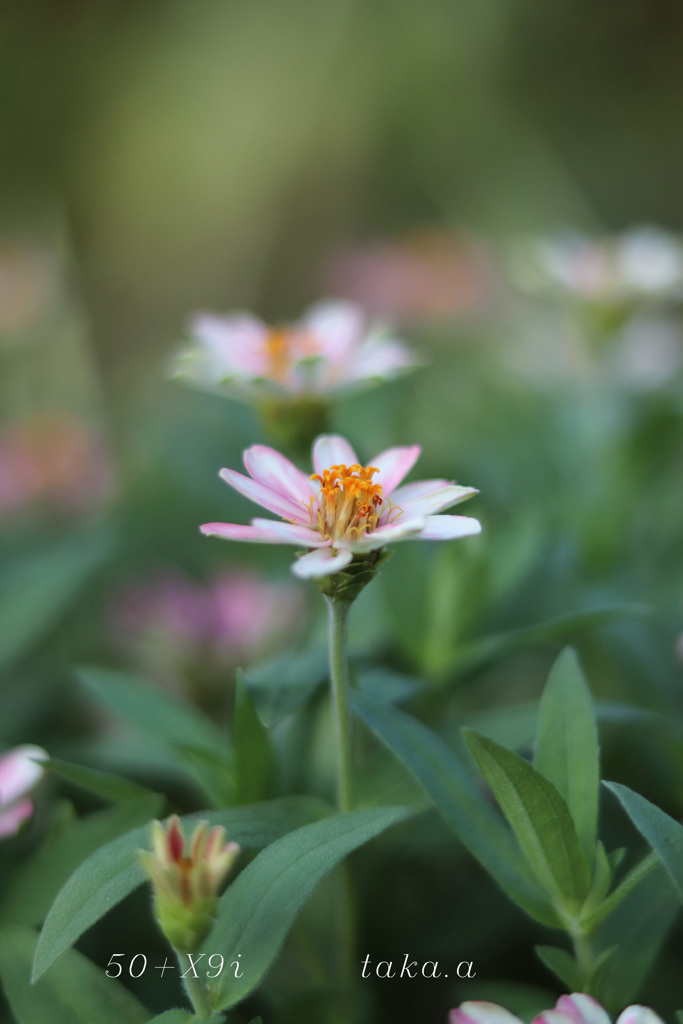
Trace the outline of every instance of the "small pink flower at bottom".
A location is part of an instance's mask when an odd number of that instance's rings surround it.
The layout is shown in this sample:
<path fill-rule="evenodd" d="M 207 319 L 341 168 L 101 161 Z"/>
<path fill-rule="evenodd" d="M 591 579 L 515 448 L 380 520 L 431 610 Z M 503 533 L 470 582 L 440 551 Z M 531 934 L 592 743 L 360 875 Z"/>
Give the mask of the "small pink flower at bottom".
<path fill-rule="evenodd" d="M 576 993 L 561 996 L 554 1009 L 544 1011 L 533 1019 L 532 1024 L 611 1024 L 609 1016 L 596 1000 L 586 994 Z M 481 1001 L 468 1001 L 450 1012 L 448 1024 L 523 1024 L 519 1019 L 499 1005 Z M 622 1011 L 615 1024 L 663 1024 L 660 1018 L 651 1009 L 637 1005 L 633 1005 Z"/>
<path fill-rule="evenodd" d="M 35 762 L 48 759 L 46 751 L 36 746 L 27 745 L 15 748 L 0 757 L 0 839 L 13 836 L 18 832 L 23 822 L 32 815 L 34 807 L 32 802 L 26 795 L 37 785 L 44 773 L 42 767 Z"/>
<path fill-rule="evenodd" d="M 479 533 L 481 526 L 475 518 L 437 514 L 475 494 L 476 490 L 440 478 L 401 485 L 420 454 L 419 446 L 389 448 L 376 456 L 368 466 L 361 465 L 352 446 L 341 436 L 323 435 L 315 440 L 312 453 L 314 473 L 308 477 L 279 452 L 258 444 L 246 450 L 243 457 L 249 477 L 230 469 L 221 470 L 221 477 L 240 493 L 282 518 L 285 522 L 256 518 L 247 526 L 214 522 L 201 527 L 202 533 L 232 540 L 260 543 L 290 544 L 308 551 L 294 563 L 292 571 L 301 578 L 321 578 L 340 572 L 358 556 L 368 556 L 390 543 L 408 539 L 451 540 Z"/>

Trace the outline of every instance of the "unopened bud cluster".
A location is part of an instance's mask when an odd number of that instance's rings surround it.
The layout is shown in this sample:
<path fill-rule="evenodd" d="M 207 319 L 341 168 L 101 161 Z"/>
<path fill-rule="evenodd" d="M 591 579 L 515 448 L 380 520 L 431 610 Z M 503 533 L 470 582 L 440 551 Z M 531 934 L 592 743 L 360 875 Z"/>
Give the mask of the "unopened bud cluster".
<path fill-rule="evenodd" d="M 167 827 L 155 820 L 152 827 L 152 851 L 142 851 L 140 855 L 142 864 L 153 883 L 155 914 L 160 927 L 174 948 L 181 952 L 191 952 L 197 949 L 212 927 L 219 888 L 240 851 L 239 845 L 233 842 L 227 843 L 225 830 L 218 826 L 211 829 L 206 821 L 198 823 L 190 839 L 186 841 L 179 818 L 174 815 L 169 820 Z"/>

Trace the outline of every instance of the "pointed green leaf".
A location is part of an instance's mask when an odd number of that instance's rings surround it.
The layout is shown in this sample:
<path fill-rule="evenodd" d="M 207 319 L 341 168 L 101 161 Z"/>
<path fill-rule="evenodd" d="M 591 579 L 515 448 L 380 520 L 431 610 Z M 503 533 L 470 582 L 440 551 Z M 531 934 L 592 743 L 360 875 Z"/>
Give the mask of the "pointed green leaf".
<path fill-rule="evenodd" d="M 650 844 L 667 872 L 680 899 L 683 900 L 683 826 L 647 799 L 621 784 L 606 782 L 606 787 L 615 794 L 636 827 Z"/>
<path fill-rule="evenodd" d="M 41 763 L 43 767 L 55 775 L 96 796 L 108 801 L 122 801 L 133 800 L 150 793 L 149 789 L 119 775 L 57 759 L 51 758 Z"/>
<path fill-rule="evenodd" d="M 181 1009 L 171 1009 L 149 1020 L 146 1024 L 220 1024 L 224 1019 L 222 1014 L 213 1015 L 209 1018 L 199 1018 L 189 1011 Z"/>
<path fill-rule="evenodd" d="M 28 929 L 18 927 L 0 931 L 0 973 L 6 995 L 18 1024 L 146 1024 L 150 1013 L 118 981 L 106 977 L 105 972 L 75 950 L 70 950 L 63 959 L 59 970 L 34 985 L 30 984 L 31 966 L 37 935 Z"/>
<path fill-rule="evenodd" d="M 314 650 L 301 653 L 289 653 L 250 669 L 245 675 L 246 681 L 258 713 L 266 726 L 271 727 L 306 703 L 328 675 L 328 656 L 326 650 Z"/>
<path fill-rule="evenodd" d="M 233 723 L 233 745 L 235 757 L 235 773 L 239 802 L 252 802 L 264 799 L 270 794 L 275 768 L 273 749 L 268 732 L 257 713 L 246 685 L 242 670 L 238 668 L 236 682 L 235 707 Z"/>
<path fill-rule="evenodd" d="M 212 721 L 191 705 L 170 695 L 141 677 L 128 673 L 97 667 L 78 668 L 78 676 L 85 689 L 109 710 L 126 719 L 155 742 L 172 747 L 183 745 L 204 747 L 223 754 L 228 748 L 228 741 L 214 725 Z"/>
<path fill-rule="evenodd" d="M 405 808 L 376 807 L 330 817 L 299 829 L 276 841 L 261 853 L 238 877 L 221 898 L 216 923 L 203 948 L 207 953 L 220 950 L 230 962 L 240 954 L 242 976 L 236 979 L 231 972 L 223 973 L 210 988 L 210 997 L 215 1008 L 226 1009 L 241 1001 L 258 985 L 277 957 L 284 941 L 298 914 L 321 880 L 350 853 L 391 826 L 408 817 L 411 812 Z"/>
<path fill-rule="evenodd" d="M 566 987 L 571 992 L 583 991 L 584 980 L 583 973 L 573 956 L 567 951 L 561 948 L 549 946 L 535 946 L 535 952 L 546 968 L 552 972 Z"/>
<path fill-rule="evenodd" d="M 640 885 L 642 881 L 656 869 L 660 867 L 660 862 L 656 853 L 652 852 L 632 868 L 613 891 L 594 907 L 590 896 L 586 903 L 585 909 L 588 913 L 582 919 L 584 927 L 589 932 L 593 930 L 627 898 L 632 891 Z"/>
<path fill-rule="evenodd" d="M 548 893 L 571 913 L 576 912 L 587 895 L 590 885 L 589 872 L 567 804 L 552 784 L 522 758 L 488 739 L 465 730 L 466 740 L 514 833 L 531 869 Z"/>
<path fill-rule="evenodd" d="M 138 856 L 138 851 L 149 846 L 149 828 L 147 824 L 100 848 L 79 866 L 58 894 L 47 916 L 36 953 L 33 978 L 38 979 L 66 949 L 73 945 L 84 932 L 145 880 Z M 259 848 L 272 842 L 303 823 L 314 820 L 327 812 L 327 806 L 317 799 L 305 797 L 276 800 L 263 804 L 210 812 L 183 818 L 187 831 L 199 820 L 208 820 L 211 825 L 222 825 L 226 829 L 229 839 L 238 842 L 243 848 Z"/>
<path fill-rule="evenodd" d="M 30 858 L 20 865 L 10 876 L 10 884 L 5 888 L 0 906 L 0 917 L 6 922 L 34 926 L 43 921 L 61 888 L 87 857 L 132 829 L 140 827 L 161 811 L 165 799 L 155 794 L 150 794 L 140 799 L 96 812 L 81 820 L 75 820 L 57 829 L 55 834 Z"/>
<path fill-rule="evenodd" d="M 353 692 L 352 703 L 355 711 L 384 744 L 402 761 L 428 793 L 446 822 L 454 831 L 471 854 L 476 857 L 507 895 L 531 916 L 543 924 L 558 926 L 559 920 L 556 913 L 528 870 L 507 827 L 478 788 L 468 765 L 436 735 L 420 722 L 398 709 L 381 703 L 364 694 Z"/>
<path fill-rule="evenodd" d="M 534 762 L 536 769 L 552 783 L 565 800 L 572 816 L 587 864 L 592 868 L 597 834 L 599 787 L 599 758 L 598 737 L 591 695 L 585 681 L 575 652 L 568 647 L 559 657 L 554 664 L 540 702 L 537 744 Z"/>

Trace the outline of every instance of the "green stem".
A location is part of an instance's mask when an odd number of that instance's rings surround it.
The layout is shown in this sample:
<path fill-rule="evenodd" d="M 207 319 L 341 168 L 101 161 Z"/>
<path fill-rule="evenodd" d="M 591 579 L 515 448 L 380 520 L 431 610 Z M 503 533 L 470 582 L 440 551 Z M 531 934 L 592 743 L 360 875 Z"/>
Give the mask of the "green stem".
<path fill-rule="evenodd" d="M 348 617 L 351 603 L 341 598 L 326 597 L 329 610 L 330 673 L 337 748 L 338 780 L 338 803 L 340 811 L 347 812 L 352 808 L 352 736 L 347 655 Z"/>
<path fill-rule="evenodd" d="M 594 962 L 592 946 L 590 938 L 581 930 L 573 931 L 572 937 L 575 955 L 576 960 L 583 973 L 583 982 L 586 993 L 588 991 L 588 984 L 593 970 Z"/>
<path fill-rule="evenodd" d="M 201 976 L 195 978 L 191 969 L 188 974 L 182 979 L 187 994 L 192 1004 L 194 1012 L 197 1017 L 204 1018 L 210 1017 L 213 1011 L 208 996 L 204 981 Z M 185 973 L 187 969 L 189 961 L 186 964 L 180 952 L 176 951 L 181 973 Z"/>

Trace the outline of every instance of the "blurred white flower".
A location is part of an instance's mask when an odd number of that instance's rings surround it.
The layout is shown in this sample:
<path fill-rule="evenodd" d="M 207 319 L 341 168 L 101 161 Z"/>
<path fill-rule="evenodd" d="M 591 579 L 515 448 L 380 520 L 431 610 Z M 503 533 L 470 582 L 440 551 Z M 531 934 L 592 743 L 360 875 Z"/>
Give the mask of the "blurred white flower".
<path fill-rule="evenodd" d="M 673 235 L 655 227 L 640 227 L 612 237 L 594 238 L 578 233 L 570 233 L 520 244 L 513 247 L 510 260 L 510 273 L 515 284 L 523 290 L 539 295 L 563 294 L 585 302 L 618 303 L 655 300 L 678 301 L 683 300 L 683 244 Z"/>
<path fill-rule="evenodd" d="M 364 311 L 352 302 L 328 301 L 313 305 L 297 323 L 271 327 L 250 313 L 236 313 L 226 316 L 204 313 L 195 316 L 190 324 L 191 343 L 177 358 L 174 365 L 175 375 L 210 389 L 230 388 L 246 397 L 256 397 L 260 394 L 296 398 L 320 398 L 378 380 L 389 379 L 420 364 L 420 358 L 402 341 L 388 334 L 376 324 L 368 323 Z"/>

